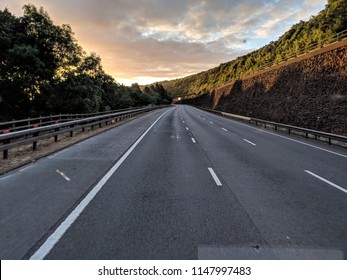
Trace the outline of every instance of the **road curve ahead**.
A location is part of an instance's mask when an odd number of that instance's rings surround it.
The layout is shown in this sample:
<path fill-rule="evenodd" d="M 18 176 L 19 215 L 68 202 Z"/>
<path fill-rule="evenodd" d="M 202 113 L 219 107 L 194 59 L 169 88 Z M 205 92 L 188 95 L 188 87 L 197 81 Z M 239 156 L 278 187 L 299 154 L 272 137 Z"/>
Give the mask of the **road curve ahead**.
<path fill-rule="evenodd" d="M 343 149 L 246 125 L 217 116 L 189 106 L 180 105 L 159 110 L 103 133 L 25 167 L 0 177 L 0 259 L 279 259 L 347 259 L 347 152 Z"/>

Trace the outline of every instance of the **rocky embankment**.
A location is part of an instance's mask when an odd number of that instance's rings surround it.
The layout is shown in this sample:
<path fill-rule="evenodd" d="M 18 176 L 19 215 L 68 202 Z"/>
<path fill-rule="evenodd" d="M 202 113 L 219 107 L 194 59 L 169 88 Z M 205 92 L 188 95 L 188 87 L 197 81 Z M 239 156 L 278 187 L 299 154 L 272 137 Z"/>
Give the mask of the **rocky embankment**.
<path fill-rule="evenodd" d="M 313 129 L 338 134 L 347 135 L 347 47 L 345 43 L 345 46 L 324 52 L 300 61 L 291 63 L 250 77 L 238 80 L 204 95 L 184 102 L 196 105 L 241 115 Z"/>

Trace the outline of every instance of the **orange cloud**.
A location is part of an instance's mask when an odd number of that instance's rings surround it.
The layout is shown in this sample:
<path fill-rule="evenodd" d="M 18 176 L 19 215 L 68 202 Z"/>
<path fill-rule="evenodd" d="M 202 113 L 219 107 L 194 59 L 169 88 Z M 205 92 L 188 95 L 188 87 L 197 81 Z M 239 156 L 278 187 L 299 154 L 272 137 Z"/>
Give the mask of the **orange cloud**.
<path fill-rule="evenodd" d="M 56 24 L 68 23 L 75 33 L 76 38 L 86 51 L 95 52 L 101 56 L 105 71 L 113 75 L 117 81 L 126 83 L 163 80 L 175 78 L 206 70 L 219 64 L 233 59 L 238 56 L 260 47 L 265 43 L 278 38 L 286 28 L 299 20 L 304 19 L 324 8 L 326 1 L 312 0 L 261 0 L 247 0 L 243 1 L 227 0 L 202 1 L 198 0 L 175 1 L 169 0 L 139 0 L 135 1 L 123 0 L 100 0 L 96 1 L 70 0 L 50 1 L 46 0 L 29 0 L 34 4 L 45 8 Z M 2 0 L 0 8 L 8 7 L 10 11 L 18 15 L 22 15 L 21 8 L 28 1 L 16 0 Z"/>

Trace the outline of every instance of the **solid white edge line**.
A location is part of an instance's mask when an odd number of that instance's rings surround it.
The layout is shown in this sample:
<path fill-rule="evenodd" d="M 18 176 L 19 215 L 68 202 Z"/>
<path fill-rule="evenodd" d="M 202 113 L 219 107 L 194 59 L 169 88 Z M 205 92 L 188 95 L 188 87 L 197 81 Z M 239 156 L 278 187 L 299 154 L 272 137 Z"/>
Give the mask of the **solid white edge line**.
<path fill-rule="evenodd" d="M 254 146 L 256 146 L 256 144 L 246 139 L 243 139 L 244 141 Z"/>
<path fill-rule="evenodd" d="M 332 182 L 331 182 L 328 180 L 308 170 L 304 170 L 304 171 L 312 176 L 316 177 L 317 178 L 334 187 L 345 193 L 347 193 L 347 190 L 337 185 Z"/>
<path fill-rule="evenodd" d="M 279 135 L 268 131 L 253 127 L 249 125 L 243 124 L 239 122 L 235 121 L 229 119 L 229 121 L 239 125 L 247 127 L 251 129 L 257 130 L 271 135 L 286 139 L 290 141 L 291 141 L 305 145 L 310 147 L 324 151 L 332 154 L 337 155 L 342 157 L 347 158 L 347 155 L 345 155 L 332 151 L 326 149 L 310 144 L 297 140 L 289 138 L 285 136 Z"/>
<path fill-rule="evenodd" d="M 222 184 L 216 174 L 212 168 L 208 167 L 208 169 L 215 182 L 217 185 L 218 186 L 222 186 Z"/>
<path fill-rule="evenodd" d="M 192 142 L 195 143 L 196 143 L 196 140 L 193 138 L 191 138 Z"/>
<path fill-rule="evenodd" d="M 64 153 L 70 150 L 71 148 L 72 147 L 67 147 L 69 148 L 66 148 L 55 153 L 47 157 L 50 159 L 52 159 L 58 156 L 59 156 Z"/>
<path fill-rule="evenodd" d="M 22 172 L 33 167 L 34 165 L 33 164 L 29 164 L 29 165 L 19 170 L 19 172 Z"/>
<path fill-rule="evenodd" d="M 227 132 L 228 130 L 224 128 L 220 128 L 223 130 Z"/>
<path fill-rule="evenodd" d="M 0 177 L 0 181 L 3 180 L 7 179 L 14 175 L 15 174 L 11 174 L 3 177 Z"/>
<path fill-rule="evenodd" d="M 79 204 L 68 216 L 61 224 L 48 238 L 34 254 L 30 258 L 30 260 L 40 260 L 44 259 L 47 254 L 52 250 L 55 245 L 79 216 L 85 208 L 93 199 L 96 195 L 110 178 L 126 159 L 150 130 L 169 110 L 160 115 L 157 119 L 139 138 L 115 164 L 97 184 L 87 195 Z"/>

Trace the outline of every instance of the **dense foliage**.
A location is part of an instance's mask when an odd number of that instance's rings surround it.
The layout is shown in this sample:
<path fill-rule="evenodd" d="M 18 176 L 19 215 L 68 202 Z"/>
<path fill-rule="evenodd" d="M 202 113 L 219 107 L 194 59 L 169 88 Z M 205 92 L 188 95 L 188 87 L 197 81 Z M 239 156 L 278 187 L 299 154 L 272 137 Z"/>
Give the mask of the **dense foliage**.
<path fill-rule="evenodd" d="M 69 25 L 58 26 L 53 24 L 52 20 L 43 8 L 38 9 L 33 5 L 25 5 L 23 17 L 17 17 L 11 14 L 8 9 L 0 10 L 0 120 L 16 119 L 25 117 L 63 113 L 85 113 L 111 110 L 134 106 L 142 106 L 150 104 L 168 104 L 173 100 L 161 85 L 153 85 L 142 92 L 138 85 L 134 84 L 130 87 L 118 84 L 113 78 L 105 73 L 102 66 L 100 57 L 95 54 L 86 54 L 78 44 Z"/>
<path fill-rule="evenodd" d="M 205 92 L 244 76 L 251 72 L 253 72 L 265 65 L 280 59 L 283 60 L 287 56 L 316 43 L 320 42 L 326 38 L 347 29 L 347 0 L 329 0 L 324 10 L 320 12 L 317 16 L 311 17 L 309 21 L 301 21 L 295 25 L 275 42 L 271 42 L 258 50 L 209 70 L 183 78 L 170 81 L 166 81 L 162 82 L 166 90 L 172 92 L 175 96 L 198 95 Z"/>

